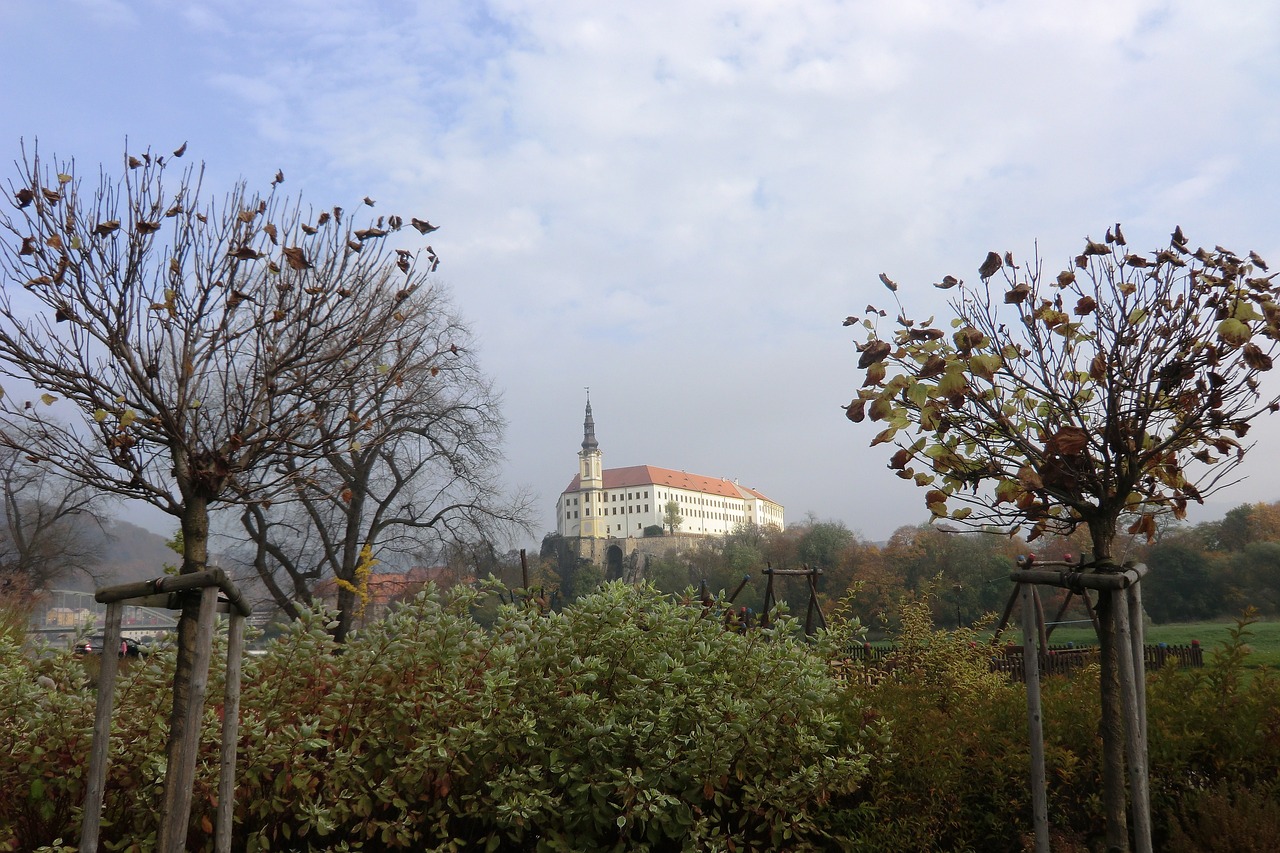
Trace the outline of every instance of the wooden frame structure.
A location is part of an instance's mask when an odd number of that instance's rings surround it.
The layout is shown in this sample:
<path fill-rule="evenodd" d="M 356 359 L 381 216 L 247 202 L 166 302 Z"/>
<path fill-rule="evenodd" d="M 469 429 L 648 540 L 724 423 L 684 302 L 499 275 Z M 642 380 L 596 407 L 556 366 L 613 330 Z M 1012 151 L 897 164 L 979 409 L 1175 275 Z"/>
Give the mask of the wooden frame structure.
<path fill-rule="evenodd" d="M 1049 853 L 1046 776 L 1038 664 L 1037 638 L 1041 644 L 1039 653 L 1047 652 L 1047 633 L 1036 585 L 1056 586 L 1082 596 L 1097 628 L 1097 618 L 1089 604 L 1087 589 L 1113 598 L 1111 609 L 1118 649 L 1118 675 L 1125 728 L 1126 758 L 1135 845 L 1137 853 L 1152 853 L 1152 841 L 1148 771 L 1144 642 L 1140 582 L 1149 569 L 1144 565 L 1086 568 L 1069 562 L 1035 563 L 1034 558 L 1027 558 L 1009 578 L 1018 586 L 1015 595 L 1021 599 L 1021 622 L 1031 756 L 1031 780 L 1037 853 Z"/>
<path fill-rule="evenodd" d="M 185 732 L 179 763 L 166 769 L 165 787 L 173 791 L 171 812 L 162 811 L 158 850 L 162 853 L 180 853 L 185 849 L 201 724 L 217 612 L 230 613 L 218 800 L 215 827 L 215 851 L 230 852 L 233 811 L 244 625 L 252 609 L 221 568 L 199 572 L 104 588 L 96 592 L 95 601 L 107 604 L 103 650 L 92 745 L 79 846 L 80 853 L 96 853 L 109 752 L 109 737 L 118 665 L 116 650 L 120 646 L 122 609 L 127 604 L 180 610 L 188 596 L 199 595 L 196 653 L 191 680 Z"/>
<path fill-rule="evenodd" d="M 798 576 L 807 578 L 809 593 L 804 630 L 805 636 L 812 636 L 816 628 L 826 629 L 826 621 L 817 597 L 816 580 L 822 573 L 821 568 L 783 569 L 774 569 L 768 565 L 763 572 L 768 578 L 761 616 L 761 627 L 768 627 L 771 621 L 770 614 L 777 605 L 777 600 L 774 591 L 774 577 L 779 576 Z"/>

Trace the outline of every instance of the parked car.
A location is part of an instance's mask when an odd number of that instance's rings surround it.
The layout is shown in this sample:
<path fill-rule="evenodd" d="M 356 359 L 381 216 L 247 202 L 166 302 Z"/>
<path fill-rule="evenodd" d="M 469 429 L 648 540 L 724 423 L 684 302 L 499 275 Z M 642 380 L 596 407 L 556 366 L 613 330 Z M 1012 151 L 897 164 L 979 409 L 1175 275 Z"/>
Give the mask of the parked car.
<path fill-rule="evenodd" d="M 75 655 L 101 654 L 103 650 L 104 637 L 100 634 L 80 641 L 75 645 Z M 148 653 L 149 649 L 132 638 L 123 638 L 117 653 L 117 657 L 145 657 Z"/>

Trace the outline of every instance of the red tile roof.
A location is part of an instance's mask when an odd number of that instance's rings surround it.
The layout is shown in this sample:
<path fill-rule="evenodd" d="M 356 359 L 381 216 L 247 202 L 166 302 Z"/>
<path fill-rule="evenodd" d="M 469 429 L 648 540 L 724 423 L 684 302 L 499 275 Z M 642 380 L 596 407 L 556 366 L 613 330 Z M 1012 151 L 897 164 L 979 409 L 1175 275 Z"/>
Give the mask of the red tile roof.
<path fill-rule="evenodd" d="M 751 497 L 763 500 L 770 500 L 758 491 L 737 485 L 731 480 L 710 477 L 646 465 L 641 465 L 603 470 L 603 488 L 610 489 L 649 485 L 676 488 L 739 499 Z M 580 491 L 580 475 L 574 477 L 564 491 L 568 493 Z"/>

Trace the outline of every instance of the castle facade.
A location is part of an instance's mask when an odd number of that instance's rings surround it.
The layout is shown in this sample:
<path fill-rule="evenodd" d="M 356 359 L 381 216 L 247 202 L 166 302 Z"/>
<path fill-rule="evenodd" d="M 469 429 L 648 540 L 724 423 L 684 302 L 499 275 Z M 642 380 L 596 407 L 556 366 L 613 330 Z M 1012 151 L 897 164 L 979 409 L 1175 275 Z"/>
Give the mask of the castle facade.
<path fill-rule="evenodd" d="M 561 536 L 582 539 L 624 539 L 644 537 L 646 527 L 666 526 L 668 502 L 674 501 L 681 521 L 674 531 L 679 534 L 724 535 L 747 522 L 762 526 L 784 526 L 783 507 L 756 490 L 740 486 L 737 481 L 694 474 L 647 465 L 605 469 L 596 436 L 591 406 L 588 398 L 584 424 L 584 438 L 579 456 L 579 470 L 557 500 L 557 531 Z"/>

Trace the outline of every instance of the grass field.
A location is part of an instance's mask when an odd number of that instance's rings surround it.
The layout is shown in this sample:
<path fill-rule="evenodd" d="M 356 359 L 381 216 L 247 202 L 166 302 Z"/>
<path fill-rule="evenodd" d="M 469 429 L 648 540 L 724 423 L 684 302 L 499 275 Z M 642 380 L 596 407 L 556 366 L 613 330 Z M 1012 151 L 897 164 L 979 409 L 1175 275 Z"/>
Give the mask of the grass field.
<path fill-rule="evenodd" d="M 1197 639 L 1205 650 L 1206 662 L 1215 649 L 1229 639 L 1229 631 L 1236 623 L 1228 621 L 1181 624 L 1148 625 L 1144 631 L 1147 644 L 1164 643 L 1171 645 L 1186 645 Z M 1244 664 L 1252 669 L 1264 666 L 1280 669 L 1280 621 L 1255 622 L 1247 630 L 1252 633 L 1245 639 L 1252 650 Z M 1088 624 L 1058 626 L 1051 635 L 1051 643 L 1056 644 L 1072 642 L 1081 645 L 1092 645 L 1098 642 L 1092 629 Z M 1020 631 L 1006 631 L 1003 638 L 1021 643 Z"/>

